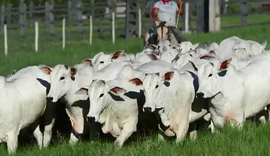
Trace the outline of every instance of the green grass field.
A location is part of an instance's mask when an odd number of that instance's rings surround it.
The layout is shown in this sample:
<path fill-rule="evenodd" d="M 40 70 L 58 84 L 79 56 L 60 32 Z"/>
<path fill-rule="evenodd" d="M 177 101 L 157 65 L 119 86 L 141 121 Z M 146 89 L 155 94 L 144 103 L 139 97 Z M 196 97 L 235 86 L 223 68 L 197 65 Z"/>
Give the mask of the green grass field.
<path fill-rule="evenodd" d="M 235 130 L 228 127 L 214 134 L 207 131 L 199 131 L 197 141 L 192 141 L 187 138 L 181 143 L 177 145 L 172 141 L 160 142 L 155 134 L 149 137 L 134 136 L 126 143 L 122 149 L 116 149 L 113 145 L 113 141 L 103 142 L 81 142 L 72 148 L 69 144 L 66 138 L 46 149 L 39 150 L 36 144 L 30 145 L 24 147 L 18 146 L 17 155 L 37 156 L 48 155 L 54 156 L 94 155 L 94 156 L 105 155 L 115 156 L 122 155 L 139 155 L 137 156 L 148 155 L 164 156 L 173 155 L 211 155 L 215 156 L 224 155 L 241 155 L 246 156 L 269 155 L 270 133 L 270 124 L 262 125 L 257 125 L 248 122 L 245 126 L 242 131 Z M 80 63 L 82 59 L 92 57 L 98 52 L 102 51 L 109 53 L 119 50 L 124 49 L 126 53 L 134 53 L 142 51 L 142 39 L 117 39 L 115 45 L 111 43 L 110 39 L 104 40 L 96 39 L 93 45 L 88 45 L 87 37 L 83 38 L 78 38 L 77 41 L 67 42 L 67 46 L 65 50 L 61 49 L 61 38 L 50 40 L 40 40 L 40 50 L 37 54 L 33 50 L 33 40 L 13 40 L 9 42 L 10 52 L 8 56 L 0 55 L 0 74 L 6 76 L 14 69 L 19 70 L 19 69 L 30 65 L 45 64 L 51 66 L 58 64 L 65 64 L 72 66 L 77 63 Z M 253 27 L 247 27 L 234 29 L 213 33 L 204 34 L 202 33 L 185 35 L 186 38 L 194 43 L 200 42 L 203 47 L 205 42 L 219 42 L 225 38 L 235 35 L 243 38 L 262 42 L 266 40 L 270 43 L 270 30 L 268 26 L 257 26 Z M 0 156 L 7 156 L 6 144 L 0 145 Z M 3 47 L 1 42 L 0 50 L 3 54 Z M 269 44 L 266 48 L 270 48 Z"/>

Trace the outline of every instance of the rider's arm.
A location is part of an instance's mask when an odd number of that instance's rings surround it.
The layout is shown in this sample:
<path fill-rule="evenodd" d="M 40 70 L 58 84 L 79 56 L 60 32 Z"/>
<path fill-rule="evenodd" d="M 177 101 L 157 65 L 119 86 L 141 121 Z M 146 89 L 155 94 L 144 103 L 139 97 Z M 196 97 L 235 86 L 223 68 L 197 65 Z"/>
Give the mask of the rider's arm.
<path fill-rule="evenodd" d="M 178 0 L 178 4 L 177 11 L 178 15 L 180 13 L 181 16 L 183 13 L 183 0 Z"/>
<path fill-rule="evenodd" d="M 153 7 L 152 10 L 151 17 L 152 15 L 152 20 L 155 21 L 159 21 L 159 17 L 157 17 L 157 14 L 159 10 L 159 8 L 155 7 Z"/>

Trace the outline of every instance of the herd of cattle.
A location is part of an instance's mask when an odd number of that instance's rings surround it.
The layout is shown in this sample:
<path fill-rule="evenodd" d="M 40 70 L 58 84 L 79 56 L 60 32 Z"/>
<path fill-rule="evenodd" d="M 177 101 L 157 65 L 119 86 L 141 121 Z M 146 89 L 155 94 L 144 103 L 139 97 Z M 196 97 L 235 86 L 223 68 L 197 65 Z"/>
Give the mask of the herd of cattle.
<path fill-rule="evenodd" d="M 19 70 L 6 77 L 0 76 L 0 85 L 1 89 L 0 98 L 0 143 L 7 142 L 8 153 L 14 153 L 18 145 L 18 136 L 21 130 L 30 126 L 34 127 L 33 134 L 40 148 L 49 146 L 57 112 L 50 105 L 56 105 L 60 100 L 65 102 L 64 110 L 70 121 L 71 126 L 70 139 L 70 144 L 76 144 L 83 133 L 93 133 L 100 132 L 104 134 L 109 134 L 116 138 L 114 145 L 121 148 L 126 140 L 141 127 L 152 125 L 158 129 L 160 139 L 175 137 L 177 142 L 182 141 L 189 132 L 191 139 L 196 139 L 196 125 L 192 130 L 190 125 L 200 120 L 208 121 L 208 125 L 212 132 L 217 128 L 222 128 L 227 121 L 231 125 L 241 129 L 247 118 L 254 117 L 265 123 L 269 116 L 268 107 L 270 100 L 270 54 L 265 49 L 267 42 L 261 44 L 255 41 L 242 39 L 234 36 L 225 39 L 219 43 L 206 44 L 203 48 L 188 41 L 177 45 L 170 45 L 170 41 L 164 41 L 155 46 L 149 46 L 141 52 L 134 55 L 125 53 L 123 50 L 108 54 L 100 52 L 91 59 L 86 59 L 72 67 L 62 64 L 58 64 L 53 67 L 44 65 L 30 66 Z M 85 125 L 90 125 L 89 131 L 85 132 Z M 45 122 L 43 131 L 41 131 L 41 122 Z M 40 116 L 44 121 L 40 122 Z"/>

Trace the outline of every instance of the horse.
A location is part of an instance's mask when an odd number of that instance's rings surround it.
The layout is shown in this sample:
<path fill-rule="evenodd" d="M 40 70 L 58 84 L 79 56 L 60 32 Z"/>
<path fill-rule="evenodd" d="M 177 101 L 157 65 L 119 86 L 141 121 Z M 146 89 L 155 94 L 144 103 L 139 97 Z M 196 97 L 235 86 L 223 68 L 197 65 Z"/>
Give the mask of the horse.
<path fill-rule="evenodd" d="M 171 44 L 171 45 L 175 45 L 179 44 L 179 43 L 175 35 L 176 35 L 178 34 L 174 34 L 172 30 L 170 28 L 168 24 L 168 22 L 164 21 L 166 22 L 160 22 L 160 23 L 157 27 L 156 33 L 157 35 L 157 43 L 162 42 L 166 40 L 169 40 Z"/>
<path fill-rule="evenodd" d="M 156 31 L 151 34 L 150 34 L 148 30 L 143 37 L 142 35 L 143 40 L 144 38 L 144 50 L 149 44 L 149 40 L 153 40 L 151 42 L 155 42 L 154 44 L 158 45 L 157 44 L 166 40 L 169 40 L 171 44 L 171 45 L 175 45 L 180 44 L 178 43 L 182 41 L 181 40 L 180 36 L 178 36 L 176 32 L 175 34 L 172 29 L 168 26 L 168 22 L 160 22 L 156 29 Z M 150 43 L 152 44 L 154 43 Z"/>

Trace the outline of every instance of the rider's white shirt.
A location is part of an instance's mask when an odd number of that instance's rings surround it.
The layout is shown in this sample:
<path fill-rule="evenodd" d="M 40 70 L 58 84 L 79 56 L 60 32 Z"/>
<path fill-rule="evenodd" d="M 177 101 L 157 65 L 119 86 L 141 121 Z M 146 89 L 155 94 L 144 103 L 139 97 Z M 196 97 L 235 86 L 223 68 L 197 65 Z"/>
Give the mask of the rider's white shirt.
<path fill-rule="evenodd" d="M 157 17 L 158 15 L 160 21 L 167 21 L 170 27 L 171 26 L 175 26 L 176 24 L 176 15 L 177 7 L 177 3 L 173 1 L 167 2 L 169 3 L 163 4 L 163 2 L 161 1 L 159 1 L 155 3 L 154 6 L 155 7 L 159 8 L 159 10 L 157 14 Z M 160 24 L 158 23 L 160 22 L 156 22 L 156 25 Z"/>

